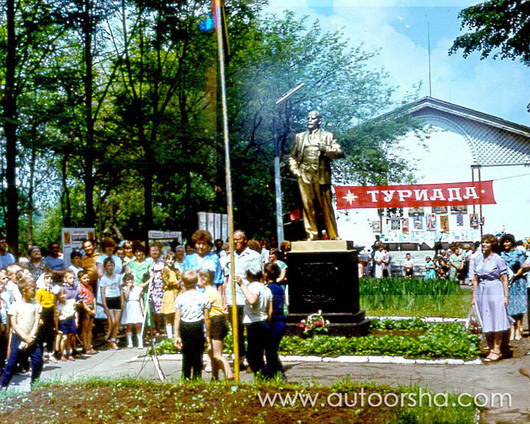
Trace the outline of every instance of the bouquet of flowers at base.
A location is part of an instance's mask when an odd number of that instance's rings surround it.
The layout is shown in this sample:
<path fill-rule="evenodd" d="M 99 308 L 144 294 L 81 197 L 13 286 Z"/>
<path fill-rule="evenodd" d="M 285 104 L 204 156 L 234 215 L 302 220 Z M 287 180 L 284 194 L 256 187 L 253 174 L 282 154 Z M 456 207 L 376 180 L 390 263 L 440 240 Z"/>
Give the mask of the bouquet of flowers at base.
<path fill-rule="evenodd" d="M 309 337 L 315 334 L 327 334 L 328 330 L 327 326 L 330 324 L 328 320 L 325 320 L 320 309 L 317 313 L 309 315 L 307 319 L 300 321 L 299 327 L 303 329 L 303 334 Z"/>

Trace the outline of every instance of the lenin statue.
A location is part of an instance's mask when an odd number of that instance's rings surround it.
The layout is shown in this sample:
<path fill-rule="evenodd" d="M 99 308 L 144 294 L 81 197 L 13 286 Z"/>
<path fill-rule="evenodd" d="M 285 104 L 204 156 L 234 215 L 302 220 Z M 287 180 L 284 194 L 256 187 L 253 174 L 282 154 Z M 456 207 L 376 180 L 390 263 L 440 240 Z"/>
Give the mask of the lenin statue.
<path fill-rule="evenodd" d="M 296 134 L 289 159 L 289 169 L 297 179 L 303 204 L 303 217 L 307 240 L 319 240 L 319 232 L 317 226 L 317 216 L 319 211 L 323 214 L 325 228 L 330 239 L 338 239 L 336 222 L 331 202 L 331 160 L 344 157 L 343 151 L 332 133 L 325 131 L 320 128 L 322 120 L 320 113 L 316 111 L 310 111 L 307 118 L 307 131 Z"/>

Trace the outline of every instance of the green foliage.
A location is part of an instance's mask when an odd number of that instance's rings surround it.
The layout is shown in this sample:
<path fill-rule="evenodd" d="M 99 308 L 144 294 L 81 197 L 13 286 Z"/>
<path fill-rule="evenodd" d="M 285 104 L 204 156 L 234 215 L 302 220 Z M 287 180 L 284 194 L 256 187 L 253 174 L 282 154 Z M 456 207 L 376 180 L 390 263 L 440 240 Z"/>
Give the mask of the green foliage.
<path fill-rule="evenodd" d="M 401 278 L 367 279 L 362 278 L 360 282 L 360 296 L 361 308 L 371 315 L 397 315 L 430 316 L 438 316 L 461 317 L 466 316 L 471 304 L 471 291 L 460 288 L 454 281 L 444 280 L 405 279 Z"/>
<path fill-rule="evenodd" d="M 398 334 L 378 336 L 371 335 L 360 337 L 345 337 L 321 335 L 317 335 L 311 338 L 301 338 L 294 336 L 285 336 L 282 340 L 279 350 L 280 354 L 293 355 L 334 357 L 342 355 L 382 355 L 403 356 L 407 358 L 424 358 L 428 359 L 445 358 L 457 358 L 468 360 L 477 358 L 480 352 L 479 347 L 481 337 L 466 330 L 462 324 L 456 322 L 448 323 L 425 323 L 420 320 L 399 320 L 394 322 L 375 320 L 371 326 L 371 330 L 398 330 L 403 331 L 403 335 Z M 158 354 L 176 353 L 176 349 L 173 344 L 173 340 L 165 340 L 158 343 L 156 347 Z M 225 339 L 225 353 L 231 353 L 233 348 L 231 333 Z M 422 334 L 416 337 L 407 335 L 406 332 L 411 330 L 423 330 Z"/>
<path fill-rule="evenodd" d="M 478 358 L 479 351 L 480 336 L 469 333 L 463 325 L 455 322 L 446 324 L 430 323 L 425 326 L 425 331 L 422 335 L 415 337 L 404 335 L 386 335 L 379 337 L 369 335 L 365 337 L 356 337 L 348 338 L 344 337 L 316 336 L 311 339 L 303 339 L 292 337 L 284 337 L 280 346 L 280 352 L 285 354 L 300 355 L 334 356 L 345 355 L 390 355 L 403 356 L 407 358 L 425 358 L 429 359 L 442 358 L 457 358 L 468 360 Z"/>
<path fill-rule="evenodd" d="M 166 339 L 161 341 L 156 344 L 156 348 L 157 354 L 161 355 L 166 354 L 176 353 L 176 348 L 174 345 L 174 339 Z"/>
<path fill-rule="evenodd" d="M 519 58 L 526 64 L 530 64 L 530 34 L 529 27 L 530 5 L 526 2 L 522 2 L 518 0 L 494 0 L 483 2 L 465 9 L 460 12 L 459 16 L 462 20 L 462 29 L 468 30 L 469 32 L 456 38 L 449 53 L 455 53 L 459 50 L 463 50 L 464 58 L 475 51 L 481 51 L 481 58 L 489 57 L 514 59 Z"/>
<path fill-rule="evenodd" d="M 428 323 L 418 318 L 412 319 L 399 319 L 395 320 L 391 319 L 370 319 L 370 330 L 424 330 L 428 328 Z"/>
<path fill-rule="evenodd" d="M 56 237 L 58 226 L 82 225 L 96 208 L 98 235 L 117 235 L 117 228 L 126 238 L 141 238 L 145 229 L 183 230 L 186 235 L 196 229 L 198 211 L 226 212 L 224 156 L 220 121 L 217 52 L 214 34 L 198 30 L 198 15 L 212 7 L 208 0 L 132 2 L 117 3 L 61 0 L 57 2 L 20 2 L 20 21 L 29 23 L 20 26 L 20 58 L 27 53 L 27 62 L 20 62 L 20 87 L 21 193 L 28 199 L 26 213 L 34 207 L 53 216 L 39 223 L 34 238 L 38 241 Z M 273 142 L 278 140 L 282 158 L 287 154 L 293 133 L 304 130 L 306 113 L 318 108 L 348 154 L 346 159 L 334 165 L 337 181 L 388 182 L 411 180 L 411 165 L 389 154 L 394 141 L 415 125 L 412 121 L 391 119 L 369 122 L 371 118 L 394 106 L 390 100 L 393 90 L 386 82 L 385 71 L 371 69 L 370 62 L 376 53 L 353 45 L 341 31 L 324 32 L 318 23 L 296 18 L 290 11 L 280 17 L 263 15 L 264 0 L 246 1 L 226 0 L 231 52 L 227 73 L 233 197 L 236 226 L 245 228 L 249 234 L 267 236 L 274 233 Z M 284 211 L 300 206 L 295 182 L 282 167 Z M 275 107 L 276 99 L 302 81 L 306 86 L 286 103 Z M 91 88 L 86 74 L 91 68 L 93 84 Z M 91 111 L 87 111 L 86 95 L 90 95 Z M 38 157 L 33 166 L 30 154 L 34 151 Z M 5 54 L 5 46 L 0 43 L 0 57 Z M 85 7 L 91 7 L 90 23 Z"/>

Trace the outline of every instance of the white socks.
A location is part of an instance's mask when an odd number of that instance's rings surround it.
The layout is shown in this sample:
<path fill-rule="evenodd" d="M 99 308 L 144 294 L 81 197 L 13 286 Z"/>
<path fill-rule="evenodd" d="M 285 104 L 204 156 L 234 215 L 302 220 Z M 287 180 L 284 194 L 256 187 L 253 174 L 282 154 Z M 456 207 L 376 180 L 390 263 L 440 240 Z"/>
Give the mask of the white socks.
<path fill-rule="evenodd" d="M 133 346 L 132 336 L 132 332 L 126 332 L 127 343 L 127 347 L 130 348 L 134 347 Z"/>
<path fill-rule="evenodd" d="M 139 349 L 143 349 L 143 339 L 141 334 L 138 333 L 136 334 L 138 346 Z M 132 338 L 132 334 L 131 332 L 131 336 Z"/>
<path fill-rule="evenodd" d="M 166 332 L 168 340 L 173 338 L 173 326 L 170 324 L 166 324 Z"/>

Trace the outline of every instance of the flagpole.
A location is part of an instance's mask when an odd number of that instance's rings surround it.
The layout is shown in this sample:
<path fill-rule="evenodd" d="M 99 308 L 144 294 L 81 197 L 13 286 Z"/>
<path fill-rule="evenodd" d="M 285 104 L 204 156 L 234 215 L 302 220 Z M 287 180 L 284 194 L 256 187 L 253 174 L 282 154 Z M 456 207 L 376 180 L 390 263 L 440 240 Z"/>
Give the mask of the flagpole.
<path fill-rule="evenodd" d="M 228 126 L 228 116 L 226 94 L 225 65 L 225 48 L 223 40 L 224 23 L 222 17 L 221 2 L 224 0 L 213 0 L 213 10 L 217 40 L 219 63 L 223 125 L 223 130 L 225 157 L 226 190 L 227 194 L 227 206 L 229 233 L 230 257 L 230 282 L 232 293 L 232 322 L 233 340 L 234 362 L 234 373 L 235 381 L 239 383 L 239 354 L 240 356 L 238 340 L 239 338 L 235 280 L 234 235 L 233 203 L 231 177 L 230 154 L 230 148 Z"/>

